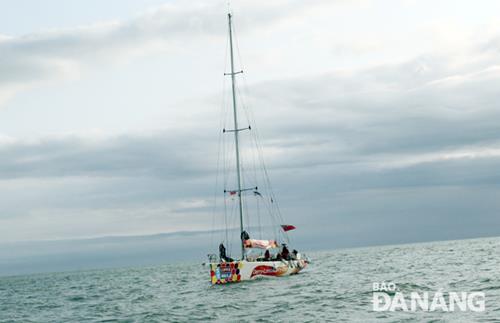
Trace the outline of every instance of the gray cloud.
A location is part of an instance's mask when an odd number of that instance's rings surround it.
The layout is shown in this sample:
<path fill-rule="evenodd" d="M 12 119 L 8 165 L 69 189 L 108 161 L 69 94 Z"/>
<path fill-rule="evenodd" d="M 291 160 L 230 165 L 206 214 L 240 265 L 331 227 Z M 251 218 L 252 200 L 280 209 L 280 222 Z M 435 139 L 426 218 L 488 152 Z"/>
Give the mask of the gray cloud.
<path fill-rule="evenodd" d="M 188 3 L 174 2 L 146 12 L 127 22 L 105 22 L 94 25 L 62 30 L 56 30 L 30 34 L 19 37 L 0 37 L 0 99 L 5 100 L 20 91 L 36 83 L 66 77 L 77 77 L 85 67 L 125 60 L 132 56 L 141 55 L 154 50 L 168 50 L 182 44 L 186 38 L 193 39 L 216 37 L 226 37 L 226 23 L 224 16 L 225 2 L 212 2 L 197 1 Z M 297 5 L 287 6 L 288 10 L 281 8 L 279 3 L 262 2 L 259 6 L 243 4 L 241 10 L 245 10 L 245 16 L 238 20 L 238 29 L 244 32 L 250 27 L 254 29 L 264 28 L 295 12 L 299 12 L 304 5 L 297 1 L 292 1 Z"/>
<path fill-rule="evenodd" d="M 375 158 L 386 158 L 392 154 L 395 159 L 429 153 L 448 153 L 458 149 L 473 150 L 489 147 L 497 148 L 500 134 L 496 122 L 500 116 L 496 107 L 500 97 L 496 89 L 500 81 L 500 70 L 496 67 L 498 62 L 484 61 L 472 71 L 467 67 L 452 68 L 444 57 L 427 57 L 417 59 L 400 65 L 382 66 L 345 75 L 341 73 L 331 73 L 308 79 L 292 80 L 281 82 L 270 82 L 254 88 L 252 105 L 263 109 L 262 116 L 274 123 L 266 123 L 266 129 L 280 129 L 265 136 L 273 138 L 275 144 L 292 153 L 307 149 L 314 153 L 318 162 L 324 157 L 329 161 L 371 161 Z M 307 156 L 308 161 L 315 157 Z M 294 162 L 301 159 L 293 158 Z"/>
<path fill-rule="evenodd" d="M 207 164 L 197 162 L 207 154 L 206 138 L 194 132 L 177 132 L 171 133 L 133 136 L 129 135 L 95 138 L 84 138 L 76 136 L 64 136 L 48 138 L 35 141 L 19 141 L 0 146 L 4 158 L 0 166 L 0 178 L 25 178 L 79 176 L 102 177 L 128 177 L 141 176 L 162 178 L 166 179 L 193 176 L 199 176 L 208 169 Z"/>

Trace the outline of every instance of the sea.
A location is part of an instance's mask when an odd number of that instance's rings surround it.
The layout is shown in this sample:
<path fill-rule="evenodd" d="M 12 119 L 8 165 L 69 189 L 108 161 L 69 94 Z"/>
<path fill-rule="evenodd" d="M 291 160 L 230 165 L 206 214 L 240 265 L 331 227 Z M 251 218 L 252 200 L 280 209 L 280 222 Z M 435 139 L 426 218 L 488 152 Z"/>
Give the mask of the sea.
<path fill-rule="evenodd" d="M 310 253 L 311 265 L 298 275 L 278 278 L 264 278 L 249 282 L 211 286 L 209 282 L 209 270 L 201 264 L 205 260 L 138 268 L 126 268 L 0 277 L 0 322 L 206 322 L 210 321 L 227 322 L 500 322 L 500 238 L 479 239 L 346 249 Z M 446 310 L 441 307 L 429 312 L 418 308 L 413 311 L 395 310 L 373 311 L 374 284 L 396 287 L 396 291 L 387 292 L 392 298 L 397 292 L 406 295 L 428 292 L 431 296 L 438 292 L 479 293 L 484 295 L 484 310 Z"/>

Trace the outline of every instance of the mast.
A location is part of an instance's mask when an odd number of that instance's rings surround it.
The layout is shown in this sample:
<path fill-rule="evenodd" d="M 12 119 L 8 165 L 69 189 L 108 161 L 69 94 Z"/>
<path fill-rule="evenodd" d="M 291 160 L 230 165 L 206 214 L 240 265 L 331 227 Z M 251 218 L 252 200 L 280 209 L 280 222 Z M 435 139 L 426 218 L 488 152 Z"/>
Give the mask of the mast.
<path fill-rule="evenodd" d="M 232 99 L 233 106 L 234 126 L 234 135 L 235 141 L 236 161 L 237 181 L 238 191 L 237 189 L 238 197 L 239 213 L 240 221 L 240 228 L 241 251 L 241 259 L 244 260 L 244 245 L 243 240 L 241 236 L 244 230 L 243 223 L 243 217 L 241 180 L 240 160 L 239 147 L 238 127 L 237 108 L 236 104 L 235 81 L 235 75 L 240 72 L 235 73 L 234 68 L 233 42 L 232 39 L 232 14 L 228 12 L 229 39 L 230 43 L 230 55 L 231 71 Z"/>

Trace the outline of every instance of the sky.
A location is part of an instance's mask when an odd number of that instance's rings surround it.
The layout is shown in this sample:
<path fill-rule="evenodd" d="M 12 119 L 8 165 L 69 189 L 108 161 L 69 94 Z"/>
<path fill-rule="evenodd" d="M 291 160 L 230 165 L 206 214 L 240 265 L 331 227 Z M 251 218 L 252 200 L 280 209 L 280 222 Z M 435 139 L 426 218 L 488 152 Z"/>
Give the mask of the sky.
<path fill-rule="evenodd" d="M 239 81 L 245 101 L 255 115 L 272 182 L 285 219 L 299 228 L 291 236 L 305 248 L 320 249 L 500 235 L 500 129 L 499 88 L 500 82 L 500 4 L 496 1 L 322 1 L 231 1 L 237 39 L 237 66 L 245 71 Z M 206 254 L 202 233 L 213 229 L 213 200 L 222 95 L 227 81 L 227 1 L 92 0 L 67 2 L 62 0 L 34 1 L 0 1 L 0 259 L 12 259 L 12 244 L 22 251 L 28 242 L 91 239 L 100 237 L 169 234 L 197 231 L 193 248 Z M 169 237 L 165 243 L 174 246 L 181 242 Z"/>

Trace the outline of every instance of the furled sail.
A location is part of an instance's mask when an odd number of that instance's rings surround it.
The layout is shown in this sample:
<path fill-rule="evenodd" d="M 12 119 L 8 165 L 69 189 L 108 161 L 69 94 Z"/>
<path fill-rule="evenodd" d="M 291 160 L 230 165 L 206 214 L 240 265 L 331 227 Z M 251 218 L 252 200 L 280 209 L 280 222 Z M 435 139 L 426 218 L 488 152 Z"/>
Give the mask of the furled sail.
<path fill-rule="evenodd" d="M 246 239 L 248 240 L 244 240 L 244 247 L 247 248 L 255 248 L 266 249 L 277 248 L 278 246 L 277 242 L 274 240 L 264 240 L 250 239 Z"/>

